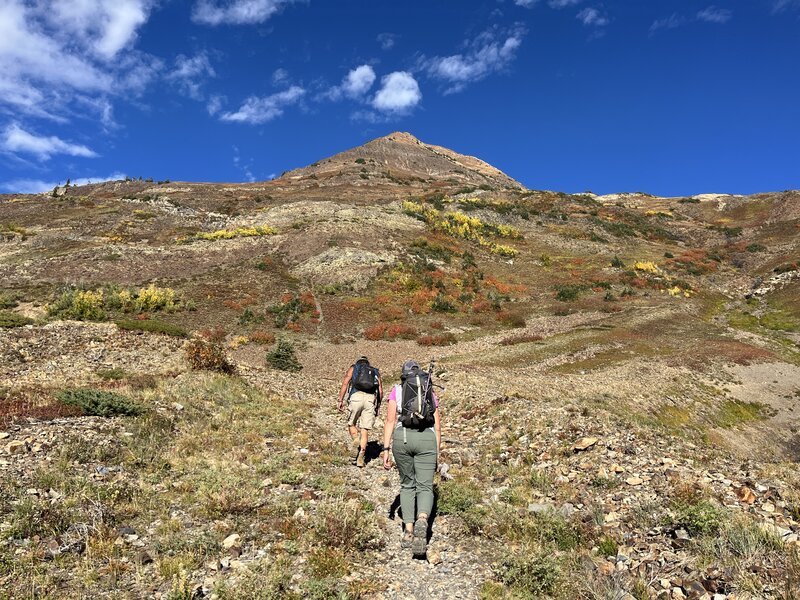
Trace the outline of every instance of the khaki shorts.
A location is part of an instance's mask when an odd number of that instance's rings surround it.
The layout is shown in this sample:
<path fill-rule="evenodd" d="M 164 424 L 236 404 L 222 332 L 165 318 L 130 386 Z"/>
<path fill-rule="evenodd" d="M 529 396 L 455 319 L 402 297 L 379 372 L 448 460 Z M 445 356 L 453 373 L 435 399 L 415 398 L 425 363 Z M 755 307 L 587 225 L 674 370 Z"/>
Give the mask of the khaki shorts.
<path fill-rule="evenodd" d="M 375 419 L 375 395 L 359 391 L 355 391 L 350 397 L 348 401 L 349 412 L 348 425 L 352 426 L 356 426 L 362 429 L 369 430 L 373 428 Z"/>

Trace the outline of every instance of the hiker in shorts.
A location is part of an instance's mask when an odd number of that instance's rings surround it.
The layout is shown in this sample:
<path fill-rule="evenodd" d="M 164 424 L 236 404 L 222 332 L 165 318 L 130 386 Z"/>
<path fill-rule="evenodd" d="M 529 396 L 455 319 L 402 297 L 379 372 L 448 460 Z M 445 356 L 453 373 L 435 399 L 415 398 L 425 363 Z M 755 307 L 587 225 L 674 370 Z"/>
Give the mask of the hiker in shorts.
<path fill-rule="evenodd" d="M 379 370 L 371 365 L 366 356 L 361 356 L 348 370 L 343 380 L 339 394 L 338 409 L 342 412 L 346 398 L 349 410 L 348 429 L 354 444 L 358 446 L 356 461 L 357 467 L 364 467 L 366 451 L 369 435 L 369 431 L 373 428 L 382 396 L 382 384 Z"/>
<path fill-rule="evenodd" d="M 428 518 L 434 505 L 433 480 L 441 444 L 441 421 L 438 407 L 439 401 L 433 390 L 430 371 L 422 371 L 417 362 L 410 360 L 403 364 L 400 384 L 393 387 L 388 400 L 387 416 L 384 430 L 383 459 L 385 469 L 391 469 L 392 457 L 397 465 L 401 480 L 400 501 L 403 523 L 402 547 L 411 549 L 414 556 L 424 556 L 427 549 Z"/>

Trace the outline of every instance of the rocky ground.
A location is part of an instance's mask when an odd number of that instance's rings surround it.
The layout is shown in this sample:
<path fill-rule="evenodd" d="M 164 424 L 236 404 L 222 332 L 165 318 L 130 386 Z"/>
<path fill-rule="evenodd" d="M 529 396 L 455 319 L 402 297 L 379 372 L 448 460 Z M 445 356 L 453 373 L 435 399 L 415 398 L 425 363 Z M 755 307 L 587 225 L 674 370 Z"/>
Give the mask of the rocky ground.
<path fill-rule="evenodd" d="M 794 600 L 800 597 L 800 480 L 797 473 L 800 419 L 800 218 L 798 193 L 660 198 L 638 193 L 599 197 L 524 189 L 489 164 L 396 133 L 264 183 L 235 185 L 129 181 L 57 190 L 55 196 L 0 196 L 0 598 L 476 598 Z M 443 387 L 444 443 L 428 559 L 412 560 L 399 548 L 398 480 L 373 451 L 365 469 L 355 468 L 342 414 L 334 409 L 342 374 L 361 353 L 382 369 L 387 390 L 405 359 L 437 360 L 436 379 Z"/>

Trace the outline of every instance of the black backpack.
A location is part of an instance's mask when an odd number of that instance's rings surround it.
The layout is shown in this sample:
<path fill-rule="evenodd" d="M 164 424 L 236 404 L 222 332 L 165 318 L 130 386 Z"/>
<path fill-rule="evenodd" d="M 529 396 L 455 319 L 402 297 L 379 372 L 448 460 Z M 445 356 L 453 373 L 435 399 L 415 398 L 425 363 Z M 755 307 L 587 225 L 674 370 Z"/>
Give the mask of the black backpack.
<path fill-rule="evenodd" d="M 401 383 L 402 399 L 399 420 L 405 428 L 422 429 L 433 426 L 435 422 L 434 414 L 436 409 L 433 397 L 433 385 L 430 373 L 415 368 L 401 377 Z"/>
<path fill-rule="evenodd" d="M 351 380 L 352 389 L 359 391 L 372 394 L 376 393 L 378 389 L 379 370 L 371 366 L 367 360 L 362 359 L 353 364 L 353 372 Z"/>

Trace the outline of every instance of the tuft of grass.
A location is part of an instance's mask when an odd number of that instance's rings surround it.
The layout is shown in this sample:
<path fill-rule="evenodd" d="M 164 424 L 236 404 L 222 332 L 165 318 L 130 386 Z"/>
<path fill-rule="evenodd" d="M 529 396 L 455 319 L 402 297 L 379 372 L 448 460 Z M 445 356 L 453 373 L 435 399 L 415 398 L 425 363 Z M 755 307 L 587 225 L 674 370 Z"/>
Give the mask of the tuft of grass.
<path fill-rule="evenodd" d="M 672 525 L 677 528 L 681 527 L 685 529 L 693 536 L 709 536 L 714 535 L 722 528 L 724 514 L 718 506 L 705 499 L 694 501 L 686 501 L 680 500 L 674 503 L 672 510 Z"/>
<path fill-rule="evenodd" d="M 598 552 L 600 556 L 605 557 L 612 556 L 616 556 L 618 551 L 618 544 L 611 536 L 605 536 L 601 538 L 598 544 Z"/>
<path fill-rule="evenodd" d="M 383 538 L 374 513 L 364 511 L 358 502 L 341 500 L 336 500 L 324 504 L 320 506 L 311 525 L 317 540 L 327 548 L 338 548 L 349 551 L 364 551 L 383 547 Z"/>
<path fill-rule="evenodd" d="M 179 326 L 169 323 L 157 320 L 145 320 L 128 319 L 116 321 L 116 324 L 120 329 L 130 331 L 141 331 L 182 338 L 188 337 L 188 332 Z"/>
<path fill-rule="evenodd" d="M 121 415 L 126 416 L 135 416 L 142 413 L 143 409 L 126 396 L 117 393 L 87 388 L 78 388 L 74 389 L 63 390 L 57 394 L 57 398 L 65 405 L 79 407 L 86 415 L 109 417 Z"/>
<path fill-rule="evenodd" d="M 0 292 L 0 309 L 7 309 L 17 307 L 18 303 L 16 298 L 9 294 L 4 292 Z"/>

